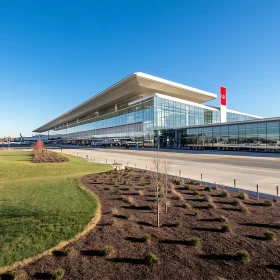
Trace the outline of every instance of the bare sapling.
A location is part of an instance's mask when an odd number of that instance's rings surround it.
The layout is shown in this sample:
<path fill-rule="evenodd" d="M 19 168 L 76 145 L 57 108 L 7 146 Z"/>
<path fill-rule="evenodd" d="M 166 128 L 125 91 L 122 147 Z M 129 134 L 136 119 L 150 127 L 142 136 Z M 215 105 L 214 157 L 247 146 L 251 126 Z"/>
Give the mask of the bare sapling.
<path fill-rule="evenodd" d="M 165 159 L 162 163 L 163 167 L 162 181 L 164 186 L 164 191 L 165 207 L 165 211 L 166 215 L 168 211 L 168 190 L 171 186 L 171 181 L 169 177 L 170 169 L 171 171 L 171 166 L 169 161 Z"/>
<path fill-rule="evenodd" d="M 164 191 L 164 186 L 162 182 L 161 166 L 161 162 L 157 155 L 153 162 L 153 172 L 151 175 L 151 186 L 155 196 L 156 204 L 157 225 L 157 227 L 160 227 L 160 219 L 161 205 L 163 201 L 165 192 Z"/>

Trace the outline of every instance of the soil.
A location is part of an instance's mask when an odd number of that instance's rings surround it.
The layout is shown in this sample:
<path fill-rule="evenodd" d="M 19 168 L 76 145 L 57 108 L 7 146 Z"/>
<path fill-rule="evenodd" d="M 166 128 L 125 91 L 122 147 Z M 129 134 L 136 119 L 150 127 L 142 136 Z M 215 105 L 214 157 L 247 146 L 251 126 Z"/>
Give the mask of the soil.
<path fill-rule="evenodd" d="M 55 163 L 66 162 L 70 160 L 66 157 L 62 156 L 59 154 L 55 152 L 46 150 L 44 150 L 35 152 L 34 153 L 32 161 L 34 163 Z"/>
<path fill-rule="evenodd" d="M 155 196 L 150 186 L 149 173 L 119 171 L 111 174 L 94 174 L 83 177 L 82 182 L 86 187 L 94 191 L 100 198 L 102 210 L 102 217 L 96 228 L 87 235 L 71 245 L 74 249 L 67 257 L 61 252 L 54 252 L 52 256 L 47 256 L 23 268 L 27 275 L 27 279 L 52 279 L 50 273 L 59 267 L 63 268 L 65 272 L 63 279 L 105 279 L 169 279 L 213 280 L 222 277 L 226 279 L 249 279 L 253 280 L 264 279 L 280 279 L 280 243 L 278 239 L 271 241 L 265 240 L 264 233 L 269 230 L 280 236 L 280 202 L 275 203 L 271 206 L 265 206 L 263 199 L 259 201 L 251 197 L 246 200 L 241 200 L 248 212 L 241 211 L 240 205 L 236 206 L 234 202 L 238 194 L 229 192 L 230 198 L 222 197 L 223 190 L 219 189 L 208 191 L 204 190 L 204 186 L 192 185 L 192 190 L 184 189 L 185 183 L 181 185 L 176 185 L 176 191 L 183 195 L 183 200 L 179 199 L 175 192 L 169 192 L 168 196 L 170 205 L 166 215 L 163 210 L 160 216 L 161 228 L 156 228 Z M 144 263 L 144 257 L 149 252 L 153 253 L 160 259 L 160 264 L 148 265 Z M 246 250 L 250 256 L 250 262 L 246 263 L 239 260 L 236 256 L 237 250 Z M 111 256 L 104 256 L 103 250 L 106 245 L 114 246 L 115 254 Z M 198 237 L 202 240 L 198 248 L 185 241 L 192 237 Z M 220 226 L 225 223 L 231 226 L 231 232 L 223 233 Z M 208 208 L 209 202 L 204 201 L 207 194 L 212 199 L 215 209 Z M 143 235 L 149 233 L 152 237 L 152 241 L 148 243 L 143 240 Z M 185 201 L 191 205 L 191 209 L 184 208 Z M 194 195 L 193 190 L 199 190 L 199 195 Z M 219 220 L 223 216 L 226 222 Z"/>

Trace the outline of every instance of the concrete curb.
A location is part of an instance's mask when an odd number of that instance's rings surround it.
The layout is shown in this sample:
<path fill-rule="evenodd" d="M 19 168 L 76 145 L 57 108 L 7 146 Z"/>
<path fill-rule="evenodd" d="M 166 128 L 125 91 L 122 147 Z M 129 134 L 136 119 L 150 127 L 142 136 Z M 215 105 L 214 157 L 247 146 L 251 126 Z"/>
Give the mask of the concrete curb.
<path fill-rule="evenodd" d="M 191 180 L 201 182 L 203 185 L 211 187 L 217 186 L 221 188 L 223 188 L 229 191 L 237 193 L 240 192 L 244 192 L 249 195 L 247 196 L 257 197 L 269 200 L 273 200 L 273 199 L 277 198 L 277 200 L 280 200 L 280 196 L 263 193 L 249 190 L 236 188 L 229 186 L 212 183 L 204 181 L 201 181 L 190 178 L 172 175 L 169 176 L 174 179 L 179 178 L 183 180 Z M 133 168 L 131 169 L 147 172 L 154 172 L 144 169 L 130 167 L 128 168 Z"/>

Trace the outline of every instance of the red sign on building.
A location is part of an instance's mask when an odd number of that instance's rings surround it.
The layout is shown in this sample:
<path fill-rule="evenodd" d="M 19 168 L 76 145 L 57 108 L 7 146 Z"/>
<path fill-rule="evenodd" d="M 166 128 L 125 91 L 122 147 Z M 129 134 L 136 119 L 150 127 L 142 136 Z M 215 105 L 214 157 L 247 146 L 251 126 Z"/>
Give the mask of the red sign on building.
<path fill-rule="evenodd" d="M 226 106 L 226 88 L 221 86 L 220 89 L 220 104 Z"/>

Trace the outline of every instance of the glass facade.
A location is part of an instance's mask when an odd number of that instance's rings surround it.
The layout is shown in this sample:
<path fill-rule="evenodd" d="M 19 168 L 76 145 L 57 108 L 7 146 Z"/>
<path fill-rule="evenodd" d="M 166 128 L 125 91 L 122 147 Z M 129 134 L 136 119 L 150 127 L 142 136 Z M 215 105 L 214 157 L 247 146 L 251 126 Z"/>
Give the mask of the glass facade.
<path fill-rule="evenodd" d="M 97 117 L 78 123 L 74 127 L 74 125 L 63 128 L 61 127 L 49 132 L 51 136 L 57 136 L 66 137 L 73 140 L 77 139 L 90 140 L 109 140 L 114 139 L 123 140 L 133 139 L 142 142 L 144 146 L 150 146 L 154 138 L 154 119 L 153 98 L 140 102 L 127 108 Z"/>
<path fill-rule="evenodd" d="M 245 122 L 238 124 L 227 124 L 211 126 L 197 127 L 174 130 L 158 131 L 157 134 L 160 134 L 161 141 L 159 141 L 159 146 L 163 148 L 171 148 L 175 147 L 177 148 L 206 149 L 241 150 L 246 150 L 263 151 L 267 150 L 272 151 L 280 151 L 280 120 L 273 121 Z"/>
<path fill-rule="evenodd" d="M 227 112 L 227 122 L 232 122 L 243 121 L 256 119 L 256 117 L 250 116 L 244 114 L 231 112 Z"/>
<path fill-rule="evenodd" d="M 212 126 L 206 125 L 220 123 L 220 112 L 218 109 L 158 94 L 157 94 L 136 102 L 126 108 L 82 121 L 78 120 L 70 125 L 59 126 L 48 133 L 53 137 L 65 137 L 70 141 L 81 141 L 85 142 L 98 141 L 136 141 L 140 146 L 149 147 L 195 147 L 218 148 L 239 148 L 258 147 L 261 149 L 274 146 L 275 148 L 279 143 L 279 122 L 275 124 L 275 127 L 268 123 L 266 128 L 263 123 L 253 124 L 247 124 Z M 227 112 L 228 122 L 245 121 L 253 118 L 248 116 L 235 113 Z"/>
<path fill-rule="evenodd" d="M 163 129 L 176 128 L 196 125 L 200 125 L 212 123 L 220 123 L 220 114 L 219 110 L 215 109 L 211 110 L 210 108 L 208 109 L 199 106 L 199 104 L 196 106 L 188 104 L 184 102 L 176 101 L 156 96 L 154 99 L 154 108 L 155 112 L 154 123 L 155 130 Z"/>

